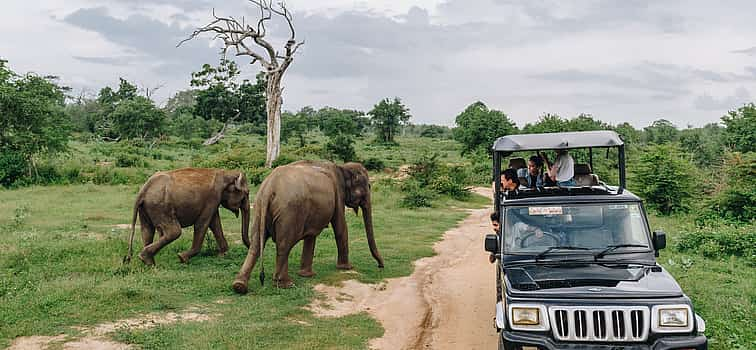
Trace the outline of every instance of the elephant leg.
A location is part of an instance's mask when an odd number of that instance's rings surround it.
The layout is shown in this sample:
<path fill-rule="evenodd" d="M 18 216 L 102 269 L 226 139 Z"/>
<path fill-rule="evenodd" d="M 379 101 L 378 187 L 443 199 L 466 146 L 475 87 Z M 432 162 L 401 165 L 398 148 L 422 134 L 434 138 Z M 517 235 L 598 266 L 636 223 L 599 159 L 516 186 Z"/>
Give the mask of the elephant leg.
<path fill-rule="evenodd" d="M 144 210 L 140 208 L 139 210 L 140 228 L 142 237 L 143 247 L 145 247 L 153 243 L 155 232 L 155 227 L 147 216 Z"/>
<path fill-rule="evenodd" d="M 154 265 L 154 256 L 166 245 L 177 239 L 181 234 L 181 227 L 178 222 L 175 221 L 157 226 L 158 230 L 162 231 L 162 235 L 157 241 L 152 243 L 147 246 L 140 252 L 139 257 L 146 265 Z"/>
<path fill-rule="evenodd" d="M 294 283 L 290 278 L 288 274 L 288 264 L 289 254 L 291 250 L 293 244 L 287 244 L 283 242 L 279 241 L 276 245 L 277 246 L 276 253 L 276 271 L 274 277 L 274 282 L 277 287 L 282 288 L 288 288 L 293 287 Z"/>
<path fill-rule="evenodd" d="M 224 256 L 228 249 L 228 244 L 226 240 L 223 232 L 219 214 L 217 210 L 210 222 L 210 229 L 213 233 L 215 239 L 218 245 L 219 252 L 219 256 Z"/>
<path fill-rule="evenodd" d="M 353 268 L 349 262 L 348 232 L 343 210 L 340 215 L 337 213 L 332 221 L 332 226 L 337 246 L 338 255 L 336 269 L 349 270 Z"/>
<path fill-rule="evenodd" d="M 301 259 L 301 263 L 300 270 L 298 274 L 303 277 L 311 277 L 316 274 L 312 270 L 313 259 L 316 239 L 316 235 L 304 237 L 303 243 L 303 247 Z"/>
<path fill-rule="evenodd" d="M 189 259 L 196 255 L 200 252 L 209 224 L 208 220 L 202 220 L 194 224 L 194 232 L 192 245 L 190 249 L 177 255 L 182 263 L 187 263 Z"/>
<path fill-rule="evenodd" d="M 248 250 L 247 256 L 245 259 L 241 269 L 232 285 L 232 287 L 237 293 L 242 294 L 246 294 L 248 290 L 248 283 L 250 276 L 252 270 L 256 263 L 259 256 L 259 248 L 256 246 L 251 246 Z"/>

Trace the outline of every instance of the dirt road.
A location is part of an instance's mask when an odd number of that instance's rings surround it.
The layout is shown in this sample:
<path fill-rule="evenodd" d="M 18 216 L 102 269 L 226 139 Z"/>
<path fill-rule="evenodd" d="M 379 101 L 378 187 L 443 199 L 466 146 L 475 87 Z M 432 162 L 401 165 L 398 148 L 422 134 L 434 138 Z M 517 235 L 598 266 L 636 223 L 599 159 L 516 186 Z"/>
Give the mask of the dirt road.
<path fill-rule="evenodd" d="M 491 231 L 488 215 L 491 209 L 471 210 L 470 215 L 457 227 L 444 233 L 443 240 L 435 244 L 436 256 L 417 260 L 412 276 L 392 279 L 378 286 L 349 281 L 339 287 L 319 285 L 315 288 L 327 297 L 311 305 L 310 309 L 319 315 L 337 317 L 352 313 L 365 311 L 380 321 L 386 331 L 383 337 L 370 341 L 370 347 L 376 349 L 496 349 L 497 339 L 492 324 L 495 303 L 494 266 L 488 262 L 488 255 L 483 249 L 484 235 Z M 474 192 L 491 198 L 491 189 L 479 188 Z"/>

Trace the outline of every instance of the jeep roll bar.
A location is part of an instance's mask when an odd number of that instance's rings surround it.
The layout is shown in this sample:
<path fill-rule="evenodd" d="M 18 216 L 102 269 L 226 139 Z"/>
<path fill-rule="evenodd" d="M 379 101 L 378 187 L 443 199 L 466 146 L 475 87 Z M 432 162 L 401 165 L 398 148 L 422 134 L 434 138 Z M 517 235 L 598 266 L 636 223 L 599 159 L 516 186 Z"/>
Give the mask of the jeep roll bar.
<path fill-rule="evenodd" d="M 572 149 L 588 148 L 590 165 L 593 170 L 593 148 L 618 148 L 619 183 L 618 194 L 622 193 L 626 186 L 624 143 L 616 132 L 607 130 L 597 131 L 569 132 L 513 135 L 504 136 L 497 139 L 492 147 L 493 153 L 493 177 L 495 185 L 495 206 L 498 211 L 499 202 L 501 167 L 502 158 L 506 157 L 515 152 Z"/>

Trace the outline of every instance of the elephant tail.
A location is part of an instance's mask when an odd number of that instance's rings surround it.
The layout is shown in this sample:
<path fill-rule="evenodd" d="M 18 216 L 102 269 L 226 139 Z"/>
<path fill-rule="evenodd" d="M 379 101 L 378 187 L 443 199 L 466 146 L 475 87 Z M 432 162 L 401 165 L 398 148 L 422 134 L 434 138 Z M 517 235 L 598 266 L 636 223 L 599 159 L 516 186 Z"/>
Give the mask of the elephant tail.
<path fill-rule="evenodd" d="M 133 208 L 133 211 L 131 225 L 131 231 L 129 239 L 129 243 L 128 252 L 126 256 L 124 256 L 123 261 L 124 264 L 130 263 L 133 253 L 133 241 L 135 233 L 135 229 L 136 221 L 139 209 L 142 204 L 142 195 L 140 190 L 140 192 Z"/>
<path fill-rule="evenodd" d="M 265 279 L 264 266 L 263 253 L 265 246 L 267 235 L 266 222 L 268 207 L 268 203 L 264 200 L 260 200 L 259 203 L 255 203 L 255 216 L 252 233 L 257 236 L 259 247 L 259 252 L 260 270 L 259 279 L 262 286 Z M 266 196 L 261 196 L 257 198 L 262 198 Z"/>

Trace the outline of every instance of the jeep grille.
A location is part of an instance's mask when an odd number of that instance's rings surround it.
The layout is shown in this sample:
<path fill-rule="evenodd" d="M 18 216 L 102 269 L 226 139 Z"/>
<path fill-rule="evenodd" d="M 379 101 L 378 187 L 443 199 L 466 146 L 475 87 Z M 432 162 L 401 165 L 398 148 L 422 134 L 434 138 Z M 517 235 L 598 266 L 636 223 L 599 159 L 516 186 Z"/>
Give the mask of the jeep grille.
<path fill-rule="evenodd" d="M 638 342 L 646 340 L 649 330 L 649 310 L 645 307 L 632 307 L 612 306 L 608 307 L 556 306 L 549 309 L 552 327 L 555 338 L 561 341 L 625 342 Z"/>

